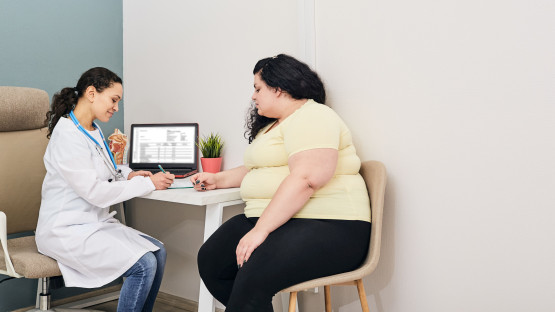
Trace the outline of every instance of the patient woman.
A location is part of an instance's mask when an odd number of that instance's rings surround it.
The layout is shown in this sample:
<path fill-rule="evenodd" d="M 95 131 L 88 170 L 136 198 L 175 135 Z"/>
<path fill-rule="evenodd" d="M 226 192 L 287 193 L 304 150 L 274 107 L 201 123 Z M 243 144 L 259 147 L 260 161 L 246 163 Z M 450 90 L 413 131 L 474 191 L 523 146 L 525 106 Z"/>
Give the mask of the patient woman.
<path fill-rule="evenodd" d="M 93 120 L 107 122 L 118 110 L 118 104 L 122 97 L 122 80 L 108 69 L 97 67 L 84 72 L 75 87 L 65 88 L 53 96 L 52 109 L 47 115 L 49 143 L 44 158 L 47 173 L 43 183 L 41 205 L 36 234 L 36 242 L 40 252 L 57 260 L 66 286 L 90 288 L 103 286 L 122 276 L 126 277 L 121 290 L 117 311 L 152 311 L 164 271 L 166 252 L 162 243 L 151 237 L 118 222 L 109 211 L 110 206 L 138 196 L 145 195 L 156 189 L 166 189 L 173 181 L 174 175 L 167 173 L 158 173 L 154 175 L 146 171 L 134 172 L 127 168 L 118 168 L 105 141 L 101 130 Z"/>
<path fill-rule="evenodd" d="M 206 191 L 220 188 L 241 187 L 241 195 L 246 204 L 243 214 L 234 217 L 222 225 L 202 246 L 198 255 L 198 265 L 201 277 L 209 291 L 225 305 L 228 312 L 250 312 L 273 311 L 271 302 L 274 294 L 287 287 L 311 279 L 352 270 L 361 265 L 367 253 L 371 226 L 369 200 L 364 181 L 359 174 L 360 164 L 349 130 L 339 116 L 325 104 L 325 91 L 322 81 L 307 65 L 289 56 L 281 55 L 260 60 L 254 67 L 254 86 L 253 103 L 247 125 L 248 146 L 244 156 L 244 166 L 217 173 L 198 173 L 191 178 L 197 191 Z"/>

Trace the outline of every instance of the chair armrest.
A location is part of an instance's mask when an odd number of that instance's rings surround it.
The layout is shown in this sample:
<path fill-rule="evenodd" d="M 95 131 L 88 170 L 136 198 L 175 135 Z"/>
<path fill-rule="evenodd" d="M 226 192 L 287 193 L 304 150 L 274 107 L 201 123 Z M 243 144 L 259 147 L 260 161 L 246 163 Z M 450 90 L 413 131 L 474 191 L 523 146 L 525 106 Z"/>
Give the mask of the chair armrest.
<path fill-rule="evenodd" d="M 7 246 L 7 218 L 4 212 L 0 211 L 0 242 L 2 246 L 6 268 L 6 270 L 0 270 L 0 274 L 6 274 L 6 275 L 18 278 L 23 277 L 23 276 L 16 273 L 10 258 Z"/>

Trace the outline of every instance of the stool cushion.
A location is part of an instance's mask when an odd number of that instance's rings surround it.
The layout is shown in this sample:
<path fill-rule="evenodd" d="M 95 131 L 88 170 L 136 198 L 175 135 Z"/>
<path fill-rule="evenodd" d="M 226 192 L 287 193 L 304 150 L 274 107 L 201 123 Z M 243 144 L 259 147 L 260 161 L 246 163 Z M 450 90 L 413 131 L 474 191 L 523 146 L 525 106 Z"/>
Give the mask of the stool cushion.
<path fill-rule="evenodd" d="M 57 276 L 61 275 L 57 262 L 53 259 L 38 252 L 35 240 L 35 236 L 27 236 L 8 240 L 8 249 L 15 271 L 26 278 L 41 278 Z M 0 269 L 6 269 L 3 251 L 0 253 Z"/>

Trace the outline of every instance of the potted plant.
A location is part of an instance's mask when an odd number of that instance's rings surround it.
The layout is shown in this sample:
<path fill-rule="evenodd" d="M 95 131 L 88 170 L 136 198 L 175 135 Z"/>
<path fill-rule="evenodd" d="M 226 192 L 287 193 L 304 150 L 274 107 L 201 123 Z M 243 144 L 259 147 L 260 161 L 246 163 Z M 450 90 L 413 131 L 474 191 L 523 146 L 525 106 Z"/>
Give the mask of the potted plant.
<path fill-rule="evenodd" d="M 220 171 L 222 159 L 221 155 L 221 151 L 224 143 L 220 135 L 216 133 L 210 133 L 210 135 L 199 138 L 197 146 L 202 154 L 201 160 L 202 170 L 206 172 L 216 173 Z"/>

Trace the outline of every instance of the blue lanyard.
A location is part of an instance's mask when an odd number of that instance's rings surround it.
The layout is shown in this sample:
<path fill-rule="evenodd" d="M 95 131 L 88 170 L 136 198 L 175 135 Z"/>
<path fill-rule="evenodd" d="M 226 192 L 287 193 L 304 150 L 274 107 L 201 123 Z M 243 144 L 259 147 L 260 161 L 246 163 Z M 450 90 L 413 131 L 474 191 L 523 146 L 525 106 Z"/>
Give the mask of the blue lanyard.
<path fill-rule="evenodd" d="M 83 133 L 95 143 L 100 149 L 101 150 L 103 149 L 101 145 L 82 127 L 77 119 L 74 114 L 73 110 L 72 110 L 69 115 L 71 119 L 80 131 Z M 117 173 L 117 166 L 114 159 L 112 154 L 99 127 L 93 121 L 93 126 L 94 128 L 99 130 L 102 139 L 107 152 L 116 171 Z"/>

